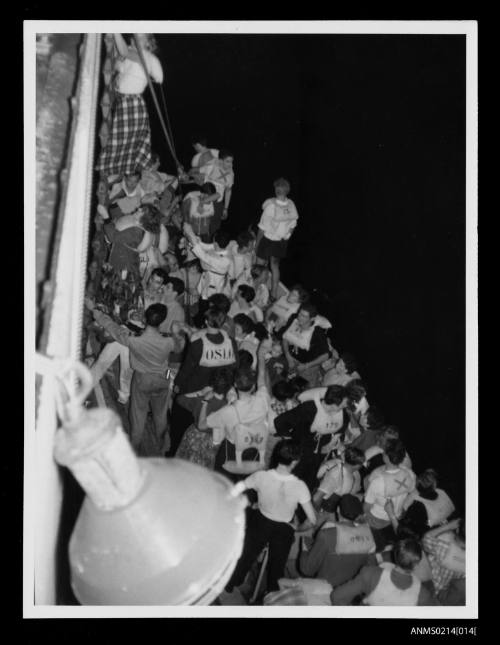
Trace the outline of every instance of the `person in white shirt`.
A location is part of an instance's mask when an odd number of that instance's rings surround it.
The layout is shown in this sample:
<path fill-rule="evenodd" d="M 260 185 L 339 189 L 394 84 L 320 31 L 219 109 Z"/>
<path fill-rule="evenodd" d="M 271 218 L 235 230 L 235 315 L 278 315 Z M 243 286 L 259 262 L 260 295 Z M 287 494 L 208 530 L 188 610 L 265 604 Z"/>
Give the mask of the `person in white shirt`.
<path fill-rule="evenodd" d="M 279 178 L 274 183 L 275 197 L 266 200 L 263 204 L 263 212 L 259 224 L 259 231 L 256 248 L 256 256 L 265 262 L 269 261 L 272 275 L 272 281 L 271 296 L 275 299 L 277 298 L 280 276 L 280 260 L 286 256 L 288 242 L 297 224 L 298 216 L 297 210 L 292 200 L 287 198 L 290 191 L 290 184 L 285 178 Z"/>
<path fill-rule="evenodd" d="M 275 469 L 255 472 L 238 485 L 242 490 L 253 489 L 257 491 L 258 499 L 258 508 L 248 510 L 244 544 L 242 554 L 224 591 L 231 593 L 234 587 L 242 584 L 253 563 L 266 544 L 269 544 L 268 577 L 267 591 L 279 590 L 278 580 L 283 576 L 286 563 L 294 538 L 294 527 L 292 523 L 296 509 L 300 505 L 306 515 L 306 521 L 297 530 L 304 530 L 315 525 L 316 515 L 312 505 L 309 491 L 305 483 L 293 475 L 292 471 L 298 463 L 301 455 L 300 446 L 293 441 L 283 440 L 276 445 L 274 455 L 278 464 Z"/>
<path fill-rule="evenodd" d="M 231 259 L 226 249 L 229 242 L 229 236 L 223 231 L 219 231 L 215 234 L 213 243 L 209 244 L 203 243 L 199 237 L 195 235 L 192 228 L 189 224 L 185 223 L 183 229 L 192 251 L 195 256 L 199 258 L 203 272 L 198 286 L 198 290 L 201 299 L 200 304 L 200 312 L 207 308 L 208 304 L 208 298 L 215 293 L 222 293 L 229 295 L 230 291 L 229 282 L 229 274 L 231 267 Z"/>
<path fill-rule="evenodd" d="M 412 470 L 401 466 L 407 452 L 401 441 L 397 440 L 392 442 L 386 447 L 384 456 L 385 464 L 371 473 L 365 485 L 366 492 L 364 505 L 367 521 L 373 531 L 378 531 L 388 537 L 392 534 L 392 523 L 385 507 L 387 502 L 391 499 L 397 519 L 403 514 L 405 502 L 408 496 L 415 489 L 416 477 Z M 390 534 L 385 533 L 385 529 L 390 529 Z"/>
<path fill-rule="evenodd" d="M 153 34 L 136 34 L 129 46 L 121 34 L 117 33 L 113 35 L 120 58 L 115 65 L 118 72 L 115 84 L 115 99 L 111 130 L 108 136 L 106 145 L 99 158 L 97 169 L 103 178 L 116 177 L 150 168 L 152 166 L 151 135 L 147 108 L 142 95 L 148 84 L 148 74 L 155 83 L 163 83 L 163 71 L 160 61 L 154 54 L 156 43 Z M 143 59 L 146 66 L 146 73 L 143 66 Z"/>
<path fill-rule="evenodd" d="M 218 198 L 214 205 L 214 214 L 211 224 L 211 234 L 213 235 L 220 227 L 223 220 L 227 219 L 229 206 L 231 199 L 234 182 L 235 178 L 233 169 L 234 157 L 233 153 L 228 150 L 221 150 L 219 154 L 219 158 L 213 159 L 199 168 L 199 172 L 204 178 L 204 182 L 210 182 L 214 184 L 217 190 Z"/>

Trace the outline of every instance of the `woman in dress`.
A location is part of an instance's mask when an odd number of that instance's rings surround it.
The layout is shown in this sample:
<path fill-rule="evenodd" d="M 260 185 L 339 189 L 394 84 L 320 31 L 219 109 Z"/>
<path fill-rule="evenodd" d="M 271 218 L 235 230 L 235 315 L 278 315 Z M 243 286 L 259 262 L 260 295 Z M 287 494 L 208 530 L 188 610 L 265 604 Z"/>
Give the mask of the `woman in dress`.
<path fill-rule="evenodd" d="M 151 147 L 151 134 L 148 114 L 145 102 L 142 95 L 148 84 L 148 77 L 145 72 L 140 54 L 146 65 L 147 72 L 156 83 L 163 83 L 163 71 L 160 62 L 153 52 L 157 49 L 153 34 L 136 34 L 128 46 L 122 35 L 117 33 L 113 35 L 120 58 L 117 62 L 116 95 L 111 129 L 106 146 L 101 153 L 96 169 L 105 177 L 110 178 L 148 169 L 153 166 Z M 141 51 L 136 48 L 136 41 Z"/>

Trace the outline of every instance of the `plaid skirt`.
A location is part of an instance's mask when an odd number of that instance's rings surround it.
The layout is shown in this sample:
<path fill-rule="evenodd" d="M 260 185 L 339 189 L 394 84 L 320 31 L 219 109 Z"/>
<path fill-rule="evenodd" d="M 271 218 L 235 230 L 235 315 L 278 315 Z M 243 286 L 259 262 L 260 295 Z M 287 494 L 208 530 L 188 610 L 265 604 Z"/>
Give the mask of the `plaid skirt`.
<path fill-rule="evenodd" d="M 101 152 L 96 170 L 107 176 L 129 174 L 135 171 L 140 171 L 151 168 L 151 133 L 147 109 L 142 95 L 130 95 L 117 93 L 115 103 L 111 130 L 108 137 L 106 146 Z"/>

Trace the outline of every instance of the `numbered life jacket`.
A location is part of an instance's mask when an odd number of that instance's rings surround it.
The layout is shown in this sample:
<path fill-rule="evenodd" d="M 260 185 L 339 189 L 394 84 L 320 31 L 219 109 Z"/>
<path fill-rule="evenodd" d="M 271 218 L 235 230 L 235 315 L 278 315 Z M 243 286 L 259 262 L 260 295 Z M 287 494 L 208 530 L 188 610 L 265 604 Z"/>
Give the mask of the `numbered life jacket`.
<path fill-rule="evenodd" d="M 376 547 L 372 532 L 369 526 L 366 524 L 349 525 L 345 524 L 336 524 L 337 532 L 337 538 L 336 542 L 335 553 L 340 555 L 347 554 L 365 554 L 376 552 Z"/>
<path fill-rule="evenodd" d="M 444 521 L 454 512 L 455 508 L 454 504 L 444 490 L 440 489 L 436 489 L 437 497 L 435 500 L 430 500 L 415 494 L 415 501 L 421 502 L 426 508 L 428 520 L 428 526 L 431 528 L 440 524 Z"/>
<path fill-rule="evenodd" d="M 219 367 L 231 365 L 236 362 L 232 341 L 228 334 L 223 330 L 218 331 L 223 337 L 223 342 L 218 344 L 214 343 L 208 339 L 207 330 L 201 330 L 197 336 L 197 338 L 202 340 L 202 353 L 199 365 L 205 367 Z"/>
<path fill-rule="evenodd" d="M 418 603 L 418 599 L 421 587 L 421 581 L 415 576 L 411 574 L 412 581 L 411 586 L 406 589 L 402 589 L 398 587 L 392 582 L 391 573 L 395 566 L 393 563 L 383 563 L 378 566 L 383 569 L 379 582 L 374 590 L 364 599 L 363 603 L 367 605 L 376 606 L 416 606 Z"/>
<path fill-rule="evenodd" d="M 223 465 L 224 469 L 234 473 L 249 473 L 265 467 L 265 456 L 269 431 L 269 411 L 262 412 L 262 410 L 253 418 L 242 421 L 238 407 L 238 403 L 236 400 L 232 405 L 236 415 L 237 421 L 236 425 L 232 428 L 230 440 L 235 445 L 235 461 L 228 460 L 226 452 L 226 461 Z M 258 452 L 258 461 L 252 460 L 244 463 L 242 458 L 243 452 L 250 448 L 255 448 Z"/>

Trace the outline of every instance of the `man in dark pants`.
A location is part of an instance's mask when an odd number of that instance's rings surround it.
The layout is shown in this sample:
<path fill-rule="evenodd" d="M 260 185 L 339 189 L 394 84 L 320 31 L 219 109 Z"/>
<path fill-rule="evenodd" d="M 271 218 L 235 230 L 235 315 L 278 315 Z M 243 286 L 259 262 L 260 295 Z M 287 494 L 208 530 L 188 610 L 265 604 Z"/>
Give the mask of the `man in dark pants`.
<path fill-rule="evenodd" d="M 115 322 L 108 316 L 94 308 L 94 303 L 87 299 L 85 304 L 93 313 L 96 322 L 106 329 L 113 338 L 130 349 L 130 364 L 134 372 L 131 385 L 131 397 L 129 413 L 131 445 L 138 452 L 142 442 L 148 411 L 151 405 L 158 456 L 163 455 L 163 446 L 167 429 L 167 416 L 169 381 L 166 376 L 169 365 L 170 353 L 183 351 L 184 337 L 180 335 L 178 327 L 173 323 L 171 336 L 163 336 L 159 331 L 159 327 L 167 316 L 167 307 L 159 303 L 151 305 L 145 311 L 146 328 L 140 336 L 136 337 Z"/>
<path fill-rule="evenodd" d="M 291 523 L 299 503 L 308 517 L 300 531 L 315 524 L 316 518 L 309 491 L 305 483 L 290 473 L 300 460 L 300 446 L 293 441 L 285 440 L 276 445 L 277 468 L 266 471 L 257 471 L 237 485 L 243 490 L 253 487 L 258 493 L 258 509 L 249 509 L 244 544 L 242 554 L 224 591 L 231 593 L 234 587 L 242 584 L 253 563 L 266 544 L 269 544 L 268 579 L 267 591 L 279 590 L 278 579 L 282 577 L 290 549 L 294 539 L 294 528 Z"/>

